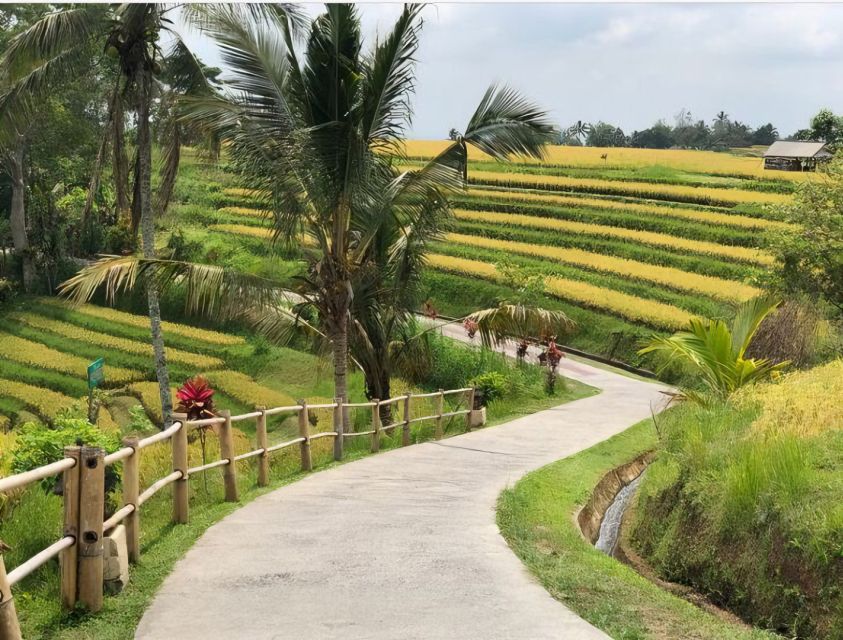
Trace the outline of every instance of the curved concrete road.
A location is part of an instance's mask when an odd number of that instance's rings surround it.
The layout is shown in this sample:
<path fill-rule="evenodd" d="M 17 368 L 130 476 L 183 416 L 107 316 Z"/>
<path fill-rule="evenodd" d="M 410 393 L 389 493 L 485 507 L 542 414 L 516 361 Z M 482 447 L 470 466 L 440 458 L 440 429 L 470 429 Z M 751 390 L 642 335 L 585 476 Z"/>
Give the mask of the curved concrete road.
<path fill-rule="evenodd" d="M 552 598 L 530 575 L 499 534 L 494 517 L 497 495 L 527 472 L 591 446 L 645 418 L 663 401 L 659 386 L 567 360 L 561 365 L 566 375 L 600 388 L 601 394 L 472 433 L 392 451 L 316 473 L 255 500 L 211 527 L 174 568 L 140 623 L 135 637 L 142 640 L 228 639 L 351 640 L 468 639 L 489 640 L 594 639 L 608 637 Z"/>

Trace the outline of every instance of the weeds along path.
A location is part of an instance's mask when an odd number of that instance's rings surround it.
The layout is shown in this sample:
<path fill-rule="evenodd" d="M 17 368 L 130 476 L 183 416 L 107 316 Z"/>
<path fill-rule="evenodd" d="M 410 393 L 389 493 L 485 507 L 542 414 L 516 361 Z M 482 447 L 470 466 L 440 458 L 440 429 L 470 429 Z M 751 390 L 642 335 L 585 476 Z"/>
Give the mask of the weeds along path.
<path fill-rule="evenodd" d="M 136 638 L 146 640 L 238 638 L 263 639 L 479 639 L 536 640 L 555 638 L 586 640 L 608 637 L 552 598 L 530 575 L 499 534 L 494 517 L 498 494 L 529 471 L 592 446 L 645 418 L 664 401 L 658 385 L 566 360 L 563 374 L 601 388 L 602 393 L 496 426 L 443 440 L 395 450 L 322 471 L 259 498 L 210 528 L 169 575 L 138 627 Z"/>

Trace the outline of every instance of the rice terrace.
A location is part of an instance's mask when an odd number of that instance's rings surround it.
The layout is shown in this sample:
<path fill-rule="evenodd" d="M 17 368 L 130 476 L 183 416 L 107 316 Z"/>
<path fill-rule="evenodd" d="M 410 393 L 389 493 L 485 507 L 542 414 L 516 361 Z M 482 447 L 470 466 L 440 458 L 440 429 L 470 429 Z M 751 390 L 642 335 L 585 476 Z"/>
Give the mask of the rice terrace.
<path fill-rule="evenodd" d="M 843 640 L 843 86 L 826 65 L 843 65 L 843 5 L 659 4 L 133 4 L 0 4 L 0 640 L 351 639 Z"/>

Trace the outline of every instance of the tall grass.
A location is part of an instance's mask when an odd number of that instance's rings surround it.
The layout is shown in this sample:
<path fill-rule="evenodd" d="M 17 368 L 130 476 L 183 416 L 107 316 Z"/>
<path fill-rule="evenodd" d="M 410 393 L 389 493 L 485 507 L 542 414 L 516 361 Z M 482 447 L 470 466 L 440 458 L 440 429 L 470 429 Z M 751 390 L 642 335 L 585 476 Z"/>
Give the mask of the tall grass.
<path fill-rule="evenodd" d="M 666 577 L 690 584 L 753 622 L 801 638 L 843 638 L 843 565 L 839 561 L 843 544 L 843 427 L 839 420 L 840 361 L 810 371 L 793 374 L 781 382 L 749 387 L 728 405 L 706 408 L 688 404 L 672 411 L 661 420 L 662 449 L 641 486 L 633 537 L 641 553 Z M 822 387 L 829 393 L 829 401 L 812 404 L 816 397 L 804 391 Z M 804 428 L 802 407 L 808 409 L 812 428 Z"/>

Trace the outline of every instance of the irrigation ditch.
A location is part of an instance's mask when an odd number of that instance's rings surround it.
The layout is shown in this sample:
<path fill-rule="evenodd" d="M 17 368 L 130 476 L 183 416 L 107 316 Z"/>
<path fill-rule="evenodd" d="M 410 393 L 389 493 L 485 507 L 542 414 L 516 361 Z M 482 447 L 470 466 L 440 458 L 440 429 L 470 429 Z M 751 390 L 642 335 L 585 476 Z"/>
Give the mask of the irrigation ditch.
<path fill-rule="evenodd" d="M 634 497 L 639 484 L 648 466 L 655 458 L 655 450 L 642 453 L 632 460 L 606 473 L 595 487 L 588 501 L 574 516 L 577 525 L 584 538 L 596 548 L 618 561 L 628 565 L 642 576 L 662 589 L 687 601 L 727 622 L 748 628 L 752 627 L 735 614 L 712 603 L 707 597 L 688 586 L 668 581 L 660 577 L 652 566 L 632 548 L 629 539 L 629 530 L 634 510 Z"/>

